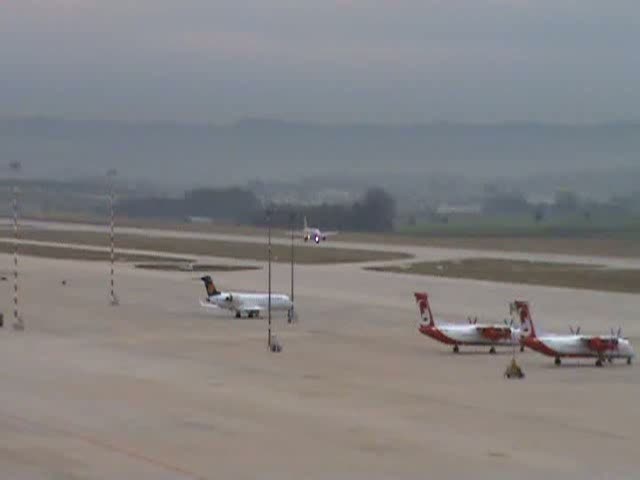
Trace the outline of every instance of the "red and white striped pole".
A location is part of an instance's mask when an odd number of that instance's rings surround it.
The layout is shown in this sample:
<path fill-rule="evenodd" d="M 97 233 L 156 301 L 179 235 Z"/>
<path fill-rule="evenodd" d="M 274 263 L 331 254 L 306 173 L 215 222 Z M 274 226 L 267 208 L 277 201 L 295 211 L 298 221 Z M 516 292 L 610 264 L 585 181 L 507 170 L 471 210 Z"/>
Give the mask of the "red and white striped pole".
<path fill-rule="evenodd" d="M 271 233 L 271 229 L 272 215 L 273 211 L 270 205 L 267 211 L 268 231 L 268 346 L 270 350 L 272 346 L 272 326 L 271 303 L 271 262 L 272 254 Z"/>
<path fill-rule="evenodd" d="M 114 197 L 114 178 L 116 174 L 116 170 L 109 170 L 107 174 L 109 178 L 109 198 L 110 220 L 110 301 L 111 305 L 118 305 L 119 303 L 118 299 L 115 293 L 114 277 L 115 255 L 115 232 Z"/>
<path fill-rule="evenodd" d="M 24 325 L 23 320 L 19 313 L 18 288 L 18 244 L 19 240 L 18 209 L 18 196 L 19 190 L 17 186 L 13 186 L 13 230 L 14 234 L 13 251 L 13 259 L 14 267 L 13 271 L 14 281 L 14 295 L 13 299 L 14 305 L 14 321 L 13 326 L 15 330 L 24 330 Z"/>
<path fill-rule="evenodd" d="M 13 194 L 12 202 L 13 218 L 13 229 L 14 233 L 13 240 L 13 258 L 14 296 L 13 300 L 14 306 L 14 321 L 13 326 L 15 330 L 24 330 L 24 323 L 19 311 L 18 290 L 18 254 L 19 232 L 19 212 L 18 203 L 19 187 L 17 184 L 17 179 L 21 171 L 21 162 L 17 161 L 9 163 L 9 168 L 15 175 L 14 181 L 16 182 L 14 185 L 12 190 Z"/>

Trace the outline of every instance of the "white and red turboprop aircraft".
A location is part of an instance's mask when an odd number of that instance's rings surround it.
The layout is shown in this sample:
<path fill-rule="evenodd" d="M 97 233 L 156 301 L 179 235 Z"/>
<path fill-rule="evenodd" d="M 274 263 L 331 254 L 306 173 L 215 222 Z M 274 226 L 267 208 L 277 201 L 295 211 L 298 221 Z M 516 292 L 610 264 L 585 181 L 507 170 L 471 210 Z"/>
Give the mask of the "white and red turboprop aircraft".
<path fill-rule="evenodd" d="M 560 366 L 562 357 L 577 358 L 596 358 L 596 366 L 601 367 L 605 359 L 611 363 L 616 358 L 626 359 L 627 363 L 630 364 L 635 355 L 629 340 L 621 337 L 621 328 L 615 333 L 612 328 L 610 335 L 586 335 L 580 334 L 580 327 L 574 329 L 570 327 L 571 334 L 567 335 L 551 334 L 537 335 L 531 316 L 528 302 L 522 301 L 516 301 L 512 304 L 514 310 L 518 312 L 520 319 L 523 324 L 523 331 L 528 330 L 528 335 L 522 337 L 522 344 L 538 352 L 555 358 L 555 364 Z"/>
<path fill-rule="evenodd" d="M 475 320 L 469 319 L 469 324 L 452 324 L 436 323 L 429 304 L 427 293 L 419 292 L 414 294 L 421 316 L 421 321 L 419 325 L 419 332 L 440 342 L 453 346 L 453 352 L 458 353 L 460 345 L 479 346 L 490 346 L 489 353 L 495 353 L 497 346 L 507 346 L 512 347 L 520 345 L 520 329 L 513 326 L 513 317 L 510 323 L 506 321 L 502 324 L 480 324 Z"/>

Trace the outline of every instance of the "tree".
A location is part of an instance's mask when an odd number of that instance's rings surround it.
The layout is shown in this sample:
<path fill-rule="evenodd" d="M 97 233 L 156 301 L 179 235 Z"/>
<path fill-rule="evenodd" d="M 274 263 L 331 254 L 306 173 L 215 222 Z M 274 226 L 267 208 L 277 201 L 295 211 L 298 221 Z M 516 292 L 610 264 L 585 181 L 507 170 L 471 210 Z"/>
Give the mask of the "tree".
<path fill-rule="evenodd" d="M 354 226 L 361 230 L 374 231 L 389 231 L 393 229 L 393 223 L 396 213 L 396 203 L 394 198 L 382 188 L 376 187 L 367 190 L 363 198 L 360 202 L 356 202 L 353 207 L 354 222 Z"/>
<path fill-rule="evenodd" d="M 272 219 L 273 225 L 288 228 L 289 222 L 289 212 L 295 211 L 299 220 L 306 216 L 310 224 L 319 226 L 323 229 L 332 230 L 375 231 L 379 232 L 392 230 L 396 213 L 396 203 L 394 198 L 381 188 L 370 188 L 360 200 L 351 205 L 333 204 L 324 203 L 320 205 L 303 206 L 281 205 L 276 208 Z M 254 224 L 262 225 L 261 217 L 255 216 L 253 220 Z"/>
<path fill-rule="evenodd" d="M 554 201 L 555 207 L 558 211 L 567 213 L 572 212 L 576 212 L 579 207 L 579 200 L 578 196 L 575 192 L 568 190 L 561 190 L 556 192 Z"/>
<path fill-rule="evenodd" d="M 262 206 L 254 193 L 248 190 L 236 187 L 231 188 L 215 189 L 206 188 L 198 189 L 185 192 L 184 199 L 185 214 L 192 216 L 201 216 L 231 221 L 244 222 L 250 221 L 253 217 L 255 213 L 262 210 Z"/>
<path fill-rule="evenodd" d="M 519 192 L 503 192 L 487 196 L 483 202 L 483 212 L 489 214 L 521 214 L 530 212 L 531 206 L 523 194 Z"/>
<path fill-rule="evenodd" d="M 249 222 L 256 212 L 262 211 L 262 207 L 259 201 L 252 192 L 239 188 L 228 188 L 224 189 L 196 189 L 185 192 L 184 198 L 152 197 L 132 198 L 124 199 L 118 203 L 118 210 L 128 216 L 135 217 L 170 218 L 178 219 L 193 216 L 207 217 L 211 219 L 238 222 Z"/>

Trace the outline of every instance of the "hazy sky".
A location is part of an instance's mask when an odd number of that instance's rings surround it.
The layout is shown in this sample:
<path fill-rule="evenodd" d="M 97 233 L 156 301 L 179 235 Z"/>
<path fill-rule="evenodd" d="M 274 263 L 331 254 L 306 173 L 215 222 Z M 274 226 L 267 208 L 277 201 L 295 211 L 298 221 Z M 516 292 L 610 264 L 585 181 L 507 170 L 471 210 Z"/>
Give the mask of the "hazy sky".
<path fill-rule="evenodd" d="M 327 122 L 419 122 L 437 120 L 488 122 L 511 120 L 575 122 L 640 119 L 640 0 L 339 0 L 5 0 L 0 3 L 0 115 L 25 114 L 63 115 L 75 118 L 232 122 L 248 115 Z"/>

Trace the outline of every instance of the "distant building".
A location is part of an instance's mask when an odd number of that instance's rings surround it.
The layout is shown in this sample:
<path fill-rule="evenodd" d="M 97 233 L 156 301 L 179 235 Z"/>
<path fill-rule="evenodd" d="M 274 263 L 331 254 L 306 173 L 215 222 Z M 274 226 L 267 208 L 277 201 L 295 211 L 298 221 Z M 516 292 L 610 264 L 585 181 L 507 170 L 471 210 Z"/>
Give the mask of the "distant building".
<path fill-rule="evenodd" d="M 209 217 L 195 216 L 189 216 L 185 219 L 187 223 L 212 223 L 213 219 Z"/>
<path fill-rule="evenodd" d="M 480 203 L 459 204 L 455 204 L 443 203 L 437 207 L 435 212 L 440 215 L 461 214 L 478 214 L 482 213 L 483 207 Z"/>

